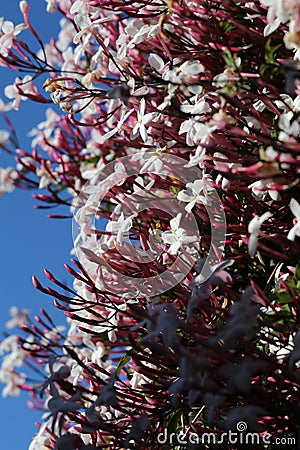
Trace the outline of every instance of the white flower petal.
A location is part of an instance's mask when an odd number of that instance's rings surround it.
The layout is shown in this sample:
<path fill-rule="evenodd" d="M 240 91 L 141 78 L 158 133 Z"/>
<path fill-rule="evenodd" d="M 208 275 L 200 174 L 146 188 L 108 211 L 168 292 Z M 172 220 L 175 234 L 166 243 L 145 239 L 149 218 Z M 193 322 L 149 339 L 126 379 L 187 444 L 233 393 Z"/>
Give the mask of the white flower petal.
<path fill-rule="evenodd" d="M 192 201 L 185 206 L 185 210 L 190 214 L 194 206 L 195 206 L 196 200 L 194 200 Z"/>
<path fill-rule="evenodd" d="M 76 0 L 73 4 L 70 9 L 70 13 L 73 14 L 77 13 L 80 9 L 81 5 L 81 0 Z"/>
<path fill-rule="evenodd" d="M 265 213 L 261 216 L 260 216 L 259 220 L 259 224 L 262 225 L 262 223 L 272 216 L 272 213 L 271 212 L 267 212 Z"/>
<path fill-rule="evenodd" d="M 177 254 L 179 249 L 181 246 L 182 242 L 178 241 L 175 242 L 175 243 L 170 246 L 169 252 L 172 256 L 173 255 Z"/>
<path fill-rule="evenodd" d="M 260 227 L 260 223 L 259 219 L 261 219 L 257 215 L 253 217 L 253 218 L 250 222 L 248 226 L 248 232 L 252 234 L 255 233 L 257 233 Z"/>
<path fill-rule="evenodd" d="M 191 194 L 187 194 L 188 191 L 184 190 L 182 191 L 180 191 L 177 196 L 177 199 L 184 202 L 189 202 L 193 199 L 192 198 Z"/>
<path fill-rule="evenodd" d="M 161 72 L 164 67 L 164 62 L 161 57 L 153 53 L 151 53 L 148 60 L 150 65 L 156 70 L 159 72 Z"/>
<path fill-rule="evenodd" d="M 188 75 L 195 75 L 200 73 L 203 72 L 203 66 L 199 63 L 193 63 L 184 68 L 184 73 Z"/>
<path fill-rule="evenodd" d="M 140 134 L 144 142 L 146 142 L 148 137 L 145 125 L 143 123 L 141 124 L 140 125 L 140 129 L 139 127 Z"/>
<path fill-rule="evenodd" d="M 92 23 L 89 17 L 89 16 L 81 14 L 77 14 L 74 18 L 75 23 L 76 23 L 81 30 L 82 30 L 89 27 Z"/>
<path fill-rule="evenodd" d="M 2 29 L 3 33 L 8 34 L 13 33 L 15 27 L 14 26 L 13 22 L 9 21 L 4 21 L 2 25 Z"/>
<path fill-rule="evenodd" d="M 189 243 L 193 243 L 199 240 L 200 239 L 196 236 L 187 236 L 183 235 L 181 239 L 181 242 L 186 244 Z"/>
<path fill-rule="evenodd" d="M 17 94 L 17 93 L 13 85 L 7 85 L 6 87 L 5 85 L 4 92 L 5 96 L 11 99 L 15 98 Z"/>
<path fill-rule="evenodd" d="M 251 234 L 249 239 L 248 246 L 248 252 L 251 257 L 255 255 L 257 248 L 258 239 L 257 234 Z"/>
<path fill-rule="evenodd" d="M 275 19 L 275 20 L 267 25 L 264 30 L 264 36 L 266 37 L 273 33 L 279 26 L 281 22 L 282 21 L 278 18 Z"/>
<path fill-rule="evenodd" d="M 287 238 L 290 240 L 294 241 L 296 236 L 300 236 L 300 223 L 298 222 L 289 232 Z"/>
<path fill-rule="evenodd" d="M 193 189 L 195 193 L 199 194 L 200 192 L 201 191 L 202 191 L 204 186 L 203 185 L 203 180 L 199 179 L 200 180 L 195 180 L 192 185 L 192 189 Z"/>
<path fill-rule="evenodd" d="M 181 124 L 180 128 L 179 133 L 179 135 L 187 132 L 190 130 L 194 123 L 191 119 L 185 121 Z"/>
<path fill-rule="evenodd" d="M 172 230 L 177 230 L 179 227 L 182 215 L 182 213 L 178 213 L 176 217 L 172 219 L 171 218 L 170 225 Z"/>
<path fill-rule="evenodd" d="M 298 202 L 293 198 L 292 198 L 290 202 L 290 208 L 295 217 L 299 220 L 300 220 L 300 206 Z"/>
<path fill-rule="evenodd" d="M 145 100 L 143 97 L 140 102 L 140 105 L 139 112 L 141 119 L 144 115 L 146 106 Z"/>
<path fill-rule="evenodd" d="M 162 233 L 162 239 L 164 243 L 168 244 L 172 244 L 177 241 L 175 234 L 171 231 L 166 231 Z"/>

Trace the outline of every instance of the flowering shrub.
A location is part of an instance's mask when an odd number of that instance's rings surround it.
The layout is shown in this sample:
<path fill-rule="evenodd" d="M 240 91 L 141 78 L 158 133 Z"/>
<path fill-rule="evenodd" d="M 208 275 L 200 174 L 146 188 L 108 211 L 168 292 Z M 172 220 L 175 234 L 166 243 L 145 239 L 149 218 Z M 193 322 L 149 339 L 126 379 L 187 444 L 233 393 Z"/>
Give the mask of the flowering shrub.
<path fill-rule="evenodd" d="M 56 306 L 66 314 L 69 328 L 57 327 L 44 309 L 32 324 L 26 311 L 13 310 L 9 327 L 19 326 L 20 331 L 1 342 L 3 356 L 0 378 L 6 384 L 3 394 L 18 395 L 20 388 L 31 392 L 31 406 L 44 410 L 43 421 L 29 449 L 107 449 L 214 448 L 209 444 L 159 444 L 160 433 L 195 433 L 200 437 L 211 431 L 220 439 L 224 430 L 234 429 L 243 420 L 250 432 L 268 433 L 271 440 L 289 434 L 295 436 L 299 429 L 300 293 L 299 237 L 300 233 L 299 177 L 300 169 L 300 86 L 298 81 L 300 17 L 298 2 L 256 0 L 252 2 L 154 0 L 47 0 L 47 12 L 61 14 L 59 36 L 46 45 L 31 22 L 28 2 L 20 2 L 24 23 L 17 25 L 2 19 L 0 41 L 0 65 L 21 72 L 13 84 L 4 88 L 8 102 L 0 105 L 3 113 L 21 108 L 24 100 L 48 104 L 45 119 L 32 130 L 32 151 L 16 148 L 17 168 L 0 169 L 0 194 L 19 186 L 33 188 L 40 208 L 62 208 L 50 217 L 73 217 L 74 243 L 72 264 L 65 267 L 74 279 L 72 290 L 46 270 L 51 285 L 45 288 L 35 277 L 32 282 L 38 290 L 53 297 Z M 0 133 L 0 146 L 10 152 L 14 144 L 13 127 Z M 41 48 L 36 53 L 22 39 L 23 30 L 29 29 Z M 22 366 L 27 365 L 40 376 L 40 382 L 31 382 Z M 237 449 L 229 441 L 218 448 Z M 259 443 L 251 448 L 269 448 L 267 444 Z"/>

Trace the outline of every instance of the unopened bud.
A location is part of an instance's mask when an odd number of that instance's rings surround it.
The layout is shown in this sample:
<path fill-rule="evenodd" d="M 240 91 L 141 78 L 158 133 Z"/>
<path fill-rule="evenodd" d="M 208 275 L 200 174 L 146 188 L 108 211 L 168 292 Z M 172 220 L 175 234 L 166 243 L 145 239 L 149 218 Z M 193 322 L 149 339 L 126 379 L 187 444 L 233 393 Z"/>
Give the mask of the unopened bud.
<path fill-rule="evenodd" d="M 27 1 L 25 0 L 23 0 L 19 2 L 19 7 L 22 14 L 27 14 L 29 12 L 30 8 L 30 7 Z"/>

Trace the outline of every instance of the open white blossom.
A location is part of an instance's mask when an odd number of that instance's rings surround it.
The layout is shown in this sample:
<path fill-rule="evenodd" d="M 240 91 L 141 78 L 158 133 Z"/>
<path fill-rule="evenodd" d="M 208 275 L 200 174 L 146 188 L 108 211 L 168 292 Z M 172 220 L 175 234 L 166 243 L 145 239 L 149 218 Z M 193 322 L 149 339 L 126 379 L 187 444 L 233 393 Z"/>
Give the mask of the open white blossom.
<path fill-rule="evenodd" d="M 144 98 L 142 98 L 140 102 L 140 105 L 139 110 L 137 114 L 137 121 L 132 131 L 131 138 L 134 139 L 139 135 L 141 136 L 144 142 L 146 142 L 148 138 L 148 134 L 145 125 L 149 122 L 154 118 L 154 113 L 149 113 L 145 114 L 146 103 Z"/>
<path fill-rule="evenodd" d="M 209 199 L 207 195 L 209 190 L 212 189 L 211 185 L 209 184 L 209 180 L 207 176 L 204 176 L 203 179 L 196 180 L 192 183 L 188 183 L 186 186 L 187 189 L 180 191 L 177 196 L 178 200 L 188 203 L 185 207 L 185 209 L 188 213 L 192 213 L 191 212 L 196 203 L 206 205 L 209 203 Z"/>
<path fill-rule="evenodd" d="M 204 98 L 199 98 L 198 94 L 187 101 L 184 101 L 180 108 L 182 112 L 195 115 L 198 114 L 204 114 L 210 111 L 211 111 L 211 109 L 209 105 L 205 100 Z"/>
<path fill-rule="evenodd" d="M 182 217 L 182 213 L 178 213 L 175 218 L 171 219 L 170 224 L 171 229 L 162 233 L 162 239 L 164 243 L 170 245 L 169 252 L 172 256 L 173 255 L 177 254 L 182 244 L 186 244 L 193 243 L 199 240 L 199 236 L 188 236 L 185 229 L 180 227 L 180 222 Z"/>
<path fill-rule="evenodd" d="M 181 127 L 180 125 L 179 135 L 186 133 L 186 142 L 188 146 L 193 146 L 200 143 L 207 143 L 212 132 L 218 128 L 215 126 L 209 126 L 208 124 L 199 122 L 199 116 L 195 116 L 195 118 L 186 120 L 187 121 L 182 122 Z"/>
<path fill-rule="evenodd" d="M 18 87 L 20 87 L 23 93 L 26 94 L 35 94 L 35 88 L 32 82 L 32 77 L 29 75 L 27 75 L 22 79 L 18 77 L 16 78 L 14 84 L 10 85 L 6 85 L 4 89 L 4 93 L 6 97 L 12 100 L 12 108 L 16 110 L 18 110 L 20 106 L 21 100 L 23 101 L 28 100 L 26 96 L 21 94 L 19 91 Z"/>
<path fill-rule="evenodd" d="M 13 191 L 14 187 L 14 182 L 17 176 L 17 175 L 16 171 L 12 168 L 11 167 L 5 168 L 1 168 L 0 166 L 0 197 L 4 194 Z"/>
<path fill-rule="evenodd" d="M 15 37 L 23 30 L 27 28 L 27 27 L 24 23 L 15 26 L 13 22 L 6 20 L 2 22 L 1 30 L 2 34 L 0 38 L 0 52 L 3 56 L 7 56 L 7 49 L 9 49 L 12 47 Z"/>

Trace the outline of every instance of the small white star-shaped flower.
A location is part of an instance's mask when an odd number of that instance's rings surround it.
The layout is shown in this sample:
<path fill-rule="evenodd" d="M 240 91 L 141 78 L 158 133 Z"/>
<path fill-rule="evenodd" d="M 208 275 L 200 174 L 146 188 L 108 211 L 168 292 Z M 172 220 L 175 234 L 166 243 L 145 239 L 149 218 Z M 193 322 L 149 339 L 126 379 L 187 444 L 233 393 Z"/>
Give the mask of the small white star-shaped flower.
<path fill-rule="evenodd" d="M 145 125 L 150 121 L 151 121 L 154 116 L 154 114 L 153 113 L 149 113 L 145 114 L 146 103 L 144 98 L 142 98 L 140 104 L 139 110 L 137 114 L 137 121 L 132 131 L 131 138 L 134 139 L 140 134 L 140 137 L 141 135 L 143 141 L 146 142 L 148 138 L 148 134 Z"/>
<path fill-rule="evenodd" d="M 180 227 L 180 222 L 182 217 L 182 213 L 178 213 L 177 216 L 170 221 L 170 225 L 171 229 L 162 233 L 162 238 L 164 243 L 170 245 L 169 252 L 172 256 L 173 255 L 177 254 L 182 244 L 186 244 L 196 242 L 199 238 L 196 236 L 187 236 L 185 229 Z"/>

